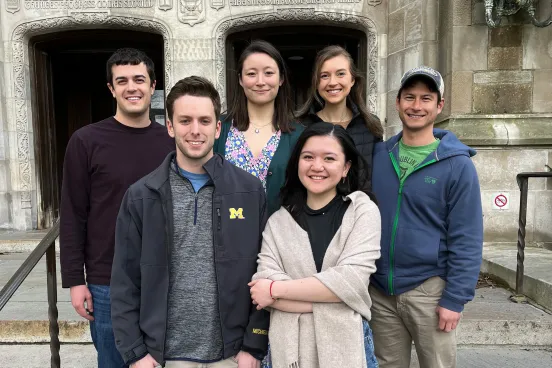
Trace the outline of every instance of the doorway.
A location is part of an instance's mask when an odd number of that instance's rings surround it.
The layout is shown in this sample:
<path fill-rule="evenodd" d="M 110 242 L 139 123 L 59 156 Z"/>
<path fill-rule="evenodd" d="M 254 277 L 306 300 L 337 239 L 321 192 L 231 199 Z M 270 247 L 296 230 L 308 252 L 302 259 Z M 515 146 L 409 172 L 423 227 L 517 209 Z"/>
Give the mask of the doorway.
<path fill-rule="evenodd" d="M 227 104 L 231 103 L 233 95 L 239 86 L 236 68 L 238 60 L 242 52 L 252 40 L 261 39 L 269 42 L 277 48 L 282 55 L 288 68 L 295 110 L 299 108 L 306 100 L 311 83 L 314 64 L 317 52 L 329 45 L 339 45 L 343 47 L 349 52 L 362 75 L 366 78 L 367 52 L 367 38 L 365 33 L 359 30 L 330 26 L 278 26 L 272 27 L 255 29 L 231 34 L 227 37 L 226 44 L 227 83 L 226 87 L 228 99 Z"/>
<path fill-rule="evenodd" d="M 154 62 L 157 82 L 155 94 L 163 96 L 164 82 L 163 37 L 157 34 L 135 31 L 106 29 L 104 30 L 86 30 L 62 32 L 37 36 L 29 41 L 29 51 L 31 62 L 31 76 L 33 115 L 34 144 L 37 178 L 39 187 L 38 214 L 38 228 L 46 228 L 52 225 L 55 218 L 59 216 L 60 198 L 65 150 L 70 137 L 75 131 L 84 126 L 104 119 L 116 113 L 116 103 L 107 87 L 106 72 L 106 62 L 116 49 L 124 47 L 133 47 L 144 51 Z"/>

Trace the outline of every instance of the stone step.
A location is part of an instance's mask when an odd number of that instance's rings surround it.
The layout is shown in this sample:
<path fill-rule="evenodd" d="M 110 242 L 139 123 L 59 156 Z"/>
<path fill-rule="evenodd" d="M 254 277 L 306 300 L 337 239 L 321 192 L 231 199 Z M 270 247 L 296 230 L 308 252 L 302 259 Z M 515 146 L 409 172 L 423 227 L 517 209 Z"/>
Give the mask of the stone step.
<path fill-rule="evenodd" d="M 524 288 L 522 293 L 547 309 L 552 310 L 552 251 L 545 248 L 529 247 L 525 247 L 524 274 Z M 483 260 L 481 271 L 489 274 L 502 281 L 509 287 L 515 290 L 516 284 L 517 252 L 517 247 L 512 244 L 489 244 L 484 247 L 483 252 Z"/>
<path fill-rule="evenodd" d="M 457 354 L 458 368 L 517 368 L 521 367 L 528 368 L 540 368 L 552 366 L 552 349 L 536 349 L 532 347 L 522 347 L 516 346 L 512 347 L 494 346 L 477 347 L 459 346 Z M 0 345 L 0 361 L 9 362 L 9 368 L 41 368 L 50 366 L 50 354 L 49 345 L 24 345 Z M 97 367 L 95 350 L 92 344 L 62 344 L 60 350 L 61 366 L 65 368 L 93 368 Z M 420 368 L 414 349 L 413 348 L 410 368 Z"/>
<path fill-rule="evenodd" d="M 477 345 L 552 346 L 552 316 L 545 311 L 529 304 L 519 304 L 509 301 L 510 291 L 494 287 L 482 287 L 477 290 L 475 300 L 467 305 L 457 332 L 459 345 Z M 43 258 L 0 313 L 0 344 L 21 343 L 45 343 L 49 341 L 49 331 L 45 259 Z M 60 325 L 60 341 L 67 343 L 90 343 L 89 323 L 77 315 L 70 303 L 69 289 L 61 289 L 58 259 L 58 305 Z M 26 253 L 0 254 L 0 289 L 7 281 L 29 254 Z"/>
<path fill-rule="evenodd" d="M 9 230 L 0 230 L 0 254 L 11 253 L 27 253 L 33 251 L 35 248 L 48 232 L 48 230 L 13 231 Z M 56 241 L 56 249 L 59 253 L 59 237 Z"/>

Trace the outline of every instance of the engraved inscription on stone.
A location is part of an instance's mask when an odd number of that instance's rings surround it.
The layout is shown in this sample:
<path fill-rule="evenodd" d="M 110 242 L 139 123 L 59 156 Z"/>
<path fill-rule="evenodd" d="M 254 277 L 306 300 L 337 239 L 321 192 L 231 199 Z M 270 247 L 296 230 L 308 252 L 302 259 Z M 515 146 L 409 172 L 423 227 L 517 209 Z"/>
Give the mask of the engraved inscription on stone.
<path fill-rule="evenodd" d="M 173 7 L 173 0 L 159 0 L 158 7 L 160 10 L 165 11 L 171 10 Z"/>
<path fill-rule="evenodd" d="M 268 6 L 303 5 L 314 5 L 325 4 L 348 3 L 359 3 L 363 0 L 230 0 L 230 6 L 263 6 L 270 5 Z M 377 2 L 381 3 L 381 0 L 368 0 L 370 4 L 370 2 Z"/>
<path fill-rule="evenodd" d="M 6 11 L 10 13 L 14 13 L 20 10 L 20 0 L 5 0 L 6 2 Z"/>
<path fill-rule="evenodd" d="M 179 0 L 178 7 L 178 19 L 183 23 L 192 26 L 205 20 L 205 0 Z"/>
<path fill-rule="evenodd" d="M 28 0 L 24 0 L 25 9 L 49 9 L 56 10 L 60 9 L 62 10 L 67 9 L 71 10 L 76 9 L 93 9 L 100 8 L 98 9 L 119 8 L 152 8 L 155 4 L 155 0 L 40 0 L 34 1 Z"/>
<path fill-rule="evenodd" d="M 225 0 L 210 0 L 211 2 L 211 8 L 218 10 L 219 10 L 224 7 L 225 7 Z"/>

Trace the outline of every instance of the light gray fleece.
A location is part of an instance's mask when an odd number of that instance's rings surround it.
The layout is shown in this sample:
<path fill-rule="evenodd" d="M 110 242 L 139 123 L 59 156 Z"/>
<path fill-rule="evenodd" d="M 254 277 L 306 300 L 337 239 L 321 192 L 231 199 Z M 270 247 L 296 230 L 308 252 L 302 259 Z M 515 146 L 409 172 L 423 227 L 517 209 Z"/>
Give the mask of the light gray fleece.
<path fill-rule="evenodd" d="M 206 362 L 221 360 L 223 348 L 220 317 L 218 306 L 218 295 L 215 269 L 212 226 L 212 204 L 213 186 L 206 185 L 196 193 L 188 180 L 183 178 L 172 169 L 170 175 L 170 183 L 172 194 L 174 225 L 173 247 L 170 255 L 167 333 L 165 341 L 165 360 L 189 360 Z"/>

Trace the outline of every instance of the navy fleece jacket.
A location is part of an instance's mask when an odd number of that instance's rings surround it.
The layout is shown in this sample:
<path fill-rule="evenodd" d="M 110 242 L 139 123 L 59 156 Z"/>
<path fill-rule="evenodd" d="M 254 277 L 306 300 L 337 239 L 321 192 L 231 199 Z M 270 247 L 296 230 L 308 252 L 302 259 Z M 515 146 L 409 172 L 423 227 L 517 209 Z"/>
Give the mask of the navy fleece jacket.
<path fill-rule="evenodd" d="M 439 305 L 452 311 L 461 312 L 467 302 L 473 299 L 482 259 L 483 228 L 481 198 L 478 177 L 471 158 L 477 152 L 459 141 L 452 132 L 434 128 L 434 137 L 441 139 L 438 148 L 419 164 L 401 185 L 399 179 L 399 143 L 402 133 L 376 145 L 374 152 L 373 189 L 378 201 L 382 219 L 381 258 L 376 262 L 377 270 L 372 279 L 374 285 L 389 295 L 397 295 L 413 289 L 432 276 L 440 276 L 446 283 Z"/>

